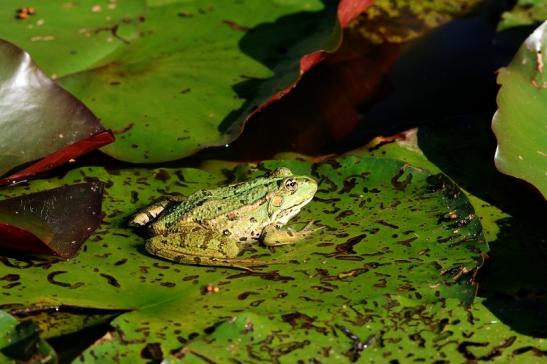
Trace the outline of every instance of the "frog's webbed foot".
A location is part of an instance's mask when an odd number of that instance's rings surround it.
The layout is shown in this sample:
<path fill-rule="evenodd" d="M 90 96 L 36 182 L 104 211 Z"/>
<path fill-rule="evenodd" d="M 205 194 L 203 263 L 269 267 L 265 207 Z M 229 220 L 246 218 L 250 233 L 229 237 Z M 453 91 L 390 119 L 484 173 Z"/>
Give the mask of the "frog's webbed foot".
<path fill-rule="evenodd" d="M 226 238 L 222 236 L 209 231 L 198 225 L 193 226 L 188 226 L 188 231 L 173 233 L 166 236 L 156 236 L 147 240 L 145 247 L 150 254 L 178 263 L 208 266 L 219 266 L 237 268 L 247 270 L 251 270 L 251 268 L 270 264 L 272 263 L 254 259 L 241 259 L 237 258 L 242 249 L 237 242 Z"/>
<path fill-rule="evenodd" d="M 145 226 L 153 221 L 167 208 L 180 201 L 184 200 L 184 198 L 179 196 L 171 196 L 153 203 L 141 209 L 130 217 L 128 224 L 129 226 L 138 227 Z"/>
<path fill-rule="evenodd" d="M 289 228 L 282 229 L 275 225 L 270 225 L 264 228 L 262 238 L 263 243 L 267 246 L 278 246 L 282 245 L 293 244 L 302 239 L 322 229 L 322 227 L 316 227 L 313 221 L 310 221 L 301 231 L 295 231 Z"/>

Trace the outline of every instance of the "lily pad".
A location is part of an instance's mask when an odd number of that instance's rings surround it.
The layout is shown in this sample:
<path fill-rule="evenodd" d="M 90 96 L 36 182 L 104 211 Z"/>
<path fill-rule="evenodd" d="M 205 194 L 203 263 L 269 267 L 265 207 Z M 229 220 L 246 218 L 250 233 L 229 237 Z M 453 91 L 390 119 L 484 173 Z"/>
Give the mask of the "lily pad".
<path fill-rule="evenodd" d="M 44 74 L 31 59 L 29 54 L 10 43 L 0 40 L 0 129 L 0 178 L 0 185 L 11 183 L 29 178 L 37 173 L 50 169 L 80 155 L 109 143 L 113 140 L 112 135 L 104 130 L 98 119 L 80 102 Z M 28 166 L 37 160 L 40 162 Z"/>
<path fill-rule="evenodd" d="M 277 358 L 322 358 L 316 343 L 332 347 L 325 353 L 340 358 L 353 346 L 340 327 L 359 331 L 361 335 L 377 337 L 375 355 L 388 355 L 380 343 L 384 340 L 400 340 L 404 343 L 412 342 L 405 330 L 407 318 L 425 315 L 425 306 L 437 307 L 447 300 L 469 304 L 475 292 L 473 278 L 476 268 L 482 264 L 481 252 L 487 249 L 478 220 L 464 195 L 446 178 L 395 160 L 351 157 L 319 164 L 294 161 L 275 161 L 262 163 L 258 171 L 244 167 L 219 173 L 210 173 L 194 169 L 156 169 L 106 170 L 92 166 L 72 171 L 62 180 L 35 181 L 34 188 L 50 188 L 62 183 L 74 183 L 90 177 L 98 178 L 107 183 L 104 209 L 107 215 L 104 225 L 90 238 L 85 250 L 69 262 L 58 262 L 46 267 L 29 265 L 17 267 L 17 259 L 5 258 L 0 274 L 19 274 L 21 285 L 3 289 L 0 305 L 50 306 L 62 305 L 131 311 L 120 315 L 111 323 L 115 329 L 84 353 L 84 362 L 105 362 L 121 355 L 130 360 L 172 355 L 173 360 L 188 353 L 194 342 L 232 330 L 246 330 L 251 339 L 254 331 L 266 337 L 275 336 L 265 349 L 275 346 Z M 260 246 L 245 255 L 277 263 L 250 272 L 232 269 L 178 265 L 149 256 L 143 249 L 143 238 L 125 226 L 129 215 L 155 198 L 168 194 L 187 195 L 195 190 L 224 184 L 245 171 L 251 171 L 251 177 L 281 165 L 289 166 L 295 173 L 313 175 L 320 183 L 316 196 L 295 219 L 294 225 L 301 226 L 312 220 L 325 227 L 322 231 L 295 245 L 268 250 Z M 243 350 L 233 354 L 237 358 L 249 356 Z M 14 187 L 3 194 L 19 193 Z"/>
<path fill-rule="evenodd" d="M 5 312 L 0 310 L 0 361 L 3 363 L 41 363 L 48 364 L 57 362 L 57 355 L 48 343 L 41 339 L 39 336 L 37 327 L 31 321 L 23 322 L 18 322 L 17 319 Z"/>
<path fill-rule="evenodd" d="M 351 31 L 356 31 L 373 43 L 379 44 L 384 42 L 397 43 L 405 42 L 416 38 L 436 27 L 446 23 L 455 18 L 471 12 L 480 1 L 476 0 L 444 0 L 440 1 L 400 0 L 376 0 L 366 13 L 362 14 L 354 24 L 350 27 Z"/>
<path fill-rule="evenodd" d="M 502 19 L 498 25 L 498 30 L 503 30 L 515 27 L 529 26 L 544 21 L 547 17 L 547 2 L 544 0 L 518 0 L 512 10 L 502 13 Z"/>
<path fill-rule="evenodd" d="M 492 126 L 498 142 L 495 158 L 497 168 L 503 173 L 525 180 L 537 188 L 543 196 L 547 199 L 547 130 L 545 122 L 545 116 L 547 112 L 547 78 L 544 67 L 547 62 L 547 21 L 536 29 L 523 44 L 509 66 L 499 71 L 498 83 L 502 85 L 497 97 L 498 109 L 493 119 Z"/>
<path fill-rule="evenodd" d="M 0 248 L 43 254 L 56 255 L 65 258 L 69 258 L 75 255 L 83 243 L 101 223 L 101 207 L 103 188 L 103 183 L 95 182 L 76 184 L 6 199 L 0 201 Z"/>
<path fill-rule="evenodd" d="M 215 1 L 149 1 L 115 2 L 88 0 L 73 2 L 58 0 L 40 4 L 33 19 L 16 19 L 12 14 L 20 5 L 19 1 L 9 0 L 1 9 L 0 35 L 26 49 L 49 74 L 55 74 L 61 84 L 86 104 L 107 126 L 120 134 L 117 142 L 105 148 L 105 152 L 118 159 L 134 162 L 158 162 L 178 159 L 210 146 L 228 144 L 239 136 L 247 119 L 267 104 L 280 98 L 290 91 L 303 73 L 324 58 L 325 52 L 335 51 L 341 41 L 340 20 L 344 26 L 368 5 L 371 1 L 343 2 L 312 0 L 219 2 Z"/>

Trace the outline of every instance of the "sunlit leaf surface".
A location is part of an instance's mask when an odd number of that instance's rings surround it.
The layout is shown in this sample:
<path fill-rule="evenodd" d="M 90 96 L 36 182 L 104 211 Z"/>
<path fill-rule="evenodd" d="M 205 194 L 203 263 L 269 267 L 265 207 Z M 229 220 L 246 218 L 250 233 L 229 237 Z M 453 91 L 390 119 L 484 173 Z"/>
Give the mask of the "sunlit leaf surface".
<path fill-rule="evenodd" d="M 368 5 L 369 1 L 341 2 L 339 11 L 337 1 L 262 1 L 246 0 L 237 2 L 199 1 L 146 1 L 116 2 L 89 0 L 74 2 L 58 0 L 36 4 L 36 14 L 25 19 L 18 19 L 13 16 L 21 2 L 14 0 L 7 0 L 0 10 L 0 38 L 5 38 L 26 49 L 49 74 L 58 77 L 60 84 L 79 98 L 110 128 L 119 134 L 117 142 L 103 149 L 114 158 L 135 162 L 154 162 L 178 159 L 212 145 L 225 145 L 238 137 L 248 117 L 266 104 L 285 95 L 303 73 L 323 58 L 323 52 L 335 51 L 341 39 L 337 11 L 345 23 Z"/>
<path fill-rule="evenodd" d="M 409 340 L 404 323 L 408 314 L 420 321 L 426 306 L 450 299 L 461 303 L 470 303 L 474 294 L 473 274 L 482 261 L 481 252 L 488 249 L 482 237 L 481 227 L 464 195 L 446 178 L 394 160 L 348 158 L 319 164 L 291 161 L 266 162 L 260 166 L 261 171 L 240 167 L 215 174 L 194 169 L 112 170 L 90 167 L 72 171 L 63 180 L 35 181 L 34 188 L 52 187 L 60 183 L 74 183 L 90 177 L 98 178 L 107 184 L 104 208 L 106 216 L 105 224 L 91 237 L 80 255 L 68 262 L 59 262 L 46 266 L 26 260 L 24 265 L 13 258 L 6 258 L 0 274 L 17 274 L 17 285 L 4 289 L 0 304 L 7 305 L 45 306 L 66 305 L 132 311 L 121 315 L 111 323 L 116 328 L 83 355 L 86 361 L 108 361 L 120 354 L 135 359 L 143 354 L 156 356 L 158 347 L 165 357 L 196 341 L 196 352 L 201 352 L 198 343 L 210 335 L 213 340 L 224 332 L 239 331 L 240 324 L 251 335 L 276 335 L 271 342 L 257 348 L 260 357 L 287 355 L 286 360 L 346 355 L 353 342 L 343 333 L 357 329 L 366 341 L 372 335 L 377 345 L 383 340 Z M 126 226 L 126 218 L 137 209 L 164 194 L 188 194 L 199 189 L 223 184 L 248 171 L 255 176 L 281 165 L 289 166 L 296 174 L 310 174 L 321 183 L 314 199 L 295 219 L 293 226 L 298 227 L 312 220 L 324 227 L 322 231 L 294 245 L 269 250 L 257 245 L 255 250 L 244 254 L 275 263 L 251 272 L 226 268 L 210 268 L 175 264 L 148 255 L 143 248 L 144 239 Z M 318 345 L 332 346 L 327 352 L 317 352 Z M 234 358 L 251 354 L 244 351 L 233 352 Z M 393 320 L 399 321 L 400 330 L 387 323 Z M 385 349 L 377 346 L 378 355 L 387 355 Z M 16 187 L 4 193 L 19 193 Z"/>

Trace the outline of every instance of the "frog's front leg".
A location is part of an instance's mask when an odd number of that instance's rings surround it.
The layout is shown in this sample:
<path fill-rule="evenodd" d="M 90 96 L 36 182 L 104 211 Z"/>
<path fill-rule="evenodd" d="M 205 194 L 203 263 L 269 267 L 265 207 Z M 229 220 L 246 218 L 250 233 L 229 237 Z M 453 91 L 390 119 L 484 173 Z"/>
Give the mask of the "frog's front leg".
<path fill-rule="evenodd" d="M 267 264 L 258 260 L 250 259 L 238 259 L 236 258 L 242 250 L 239 244 L 234 240 L 220 232 L 213 231 L 205 228 L 197 224 L 190 224 L 177 227 L 177 231 L 164 236 L 160 235 L 147 239 L 145 247 L 150 254 L 179 263 L 186 264 L 192 264 L 210 266 L 225 266 L 246 269 Z"/>
<path fill-rule="evenodd" d="M 277 246 L 284 245 L 293 244 L 300 240 L 321 229 L 321 227 L 314 227 L 313 221 L 310 221 L 301 231 L 295 231 L 289 228 L 282 228 L 274 224 L 266 226 L 263 231 L 262 235 L 262 239 L 263 243 L 267 246 Z"/>

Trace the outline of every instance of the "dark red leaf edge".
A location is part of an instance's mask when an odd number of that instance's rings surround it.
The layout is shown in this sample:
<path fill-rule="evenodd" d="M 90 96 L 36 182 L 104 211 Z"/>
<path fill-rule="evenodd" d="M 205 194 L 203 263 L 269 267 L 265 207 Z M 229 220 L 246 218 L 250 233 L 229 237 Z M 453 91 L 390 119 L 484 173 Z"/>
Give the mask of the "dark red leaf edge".
<path fill-rule="evenodd" d="M 255 115 L 274 102 L 279 100 L 288 94 L 299 82 L 304 74 L 316 65 L 323 61 L 328 55 L 328 51 L 320 50 L 303 56 L 300 60 L 300 73 L 298 78 L 291 84 L 287 87 L 279 91 L 273 95 L 266 101 L 256 107 L 253 111 L 249 113 L 245 119 L 245 124 Z M 337 16 L 340 27 L 342 28 L 346 27 L 356 18 L 370 6 L 374 3 L 374 0 L 340 0 L 337 10 Z"/>
<path fill-rule="evenodd" d="M 32 252 L 40 254 L 54 255 L 55 254 L 52 249 L 47 246 L 43 241 L 34 234 L 24 229 L 12 225 L 0 223 L 0 246 L 12 250 L 19 250 L 27 252 Z"/>
<path fill-rule="evenodd" d="M 38 174 L 52 169 L 66 162 L 110 143 L 114 141 L 114 137 L 111 131 L 106 130 L 72 144 L 60 149 L 29 166 L 7 177 L 0 179 L 0 186 L 8 185 L 26 181 Z"/>

